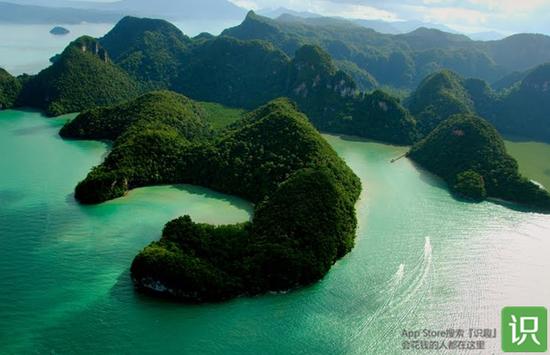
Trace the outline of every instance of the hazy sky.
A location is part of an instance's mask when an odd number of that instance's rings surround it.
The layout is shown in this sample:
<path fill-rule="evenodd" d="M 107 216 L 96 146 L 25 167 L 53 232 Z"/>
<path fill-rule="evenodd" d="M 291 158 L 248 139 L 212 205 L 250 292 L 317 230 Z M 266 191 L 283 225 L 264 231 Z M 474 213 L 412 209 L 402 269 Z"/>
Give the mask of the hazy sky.
<path fill-rule="evenodd" d="M 372 19 L 401 20 L 417 20 L 445 24 L 458 30 L 468 32 L 478 32 L 494 30 L 505 33 L 522 32 L 535 32 L 550 33 L 550 0 L 230 0 L 244 7 L 255 9 L 285 7 L 299 11 L 309 11 L 325 15 Z"/>

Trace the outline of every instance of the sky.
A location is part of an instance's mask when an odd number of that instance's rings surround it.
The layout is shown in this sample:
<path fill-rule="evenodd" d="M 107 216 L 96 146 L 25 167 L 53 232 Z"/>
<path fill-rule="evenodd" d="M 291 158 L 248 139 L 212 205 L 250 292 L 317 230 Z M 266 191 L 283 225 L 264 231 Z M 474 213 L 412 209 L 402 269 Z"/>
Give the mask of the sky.
<path fill-rule="evenodd" d="M 521 32 L 529 32 L 550 34 L 550 0 L 229 0 L 243 7 L 256 10 L 260 9 L 285 7 L 297 11 L 307 11 L 330 16 L 339 16 L 351 18 L 376 19 L 392 21 L 415 20 L 446 25 L 458 31 L 469 33 L 494 31 L 506 34 Z"/>

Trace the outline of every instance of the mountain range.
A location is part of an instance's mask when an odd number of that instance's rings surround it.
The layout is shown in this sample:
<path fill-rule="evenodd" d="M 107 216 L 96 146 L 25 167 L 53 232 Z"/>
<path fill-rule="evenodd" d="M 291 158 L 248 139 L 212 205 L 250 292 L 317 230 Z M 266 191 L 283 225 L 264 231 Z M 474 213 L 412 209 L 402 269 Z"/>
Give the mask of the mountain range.
<path fill-rule="evenodd" d="M 408 33 L 393 35 L 380 33 L 345 20 L 332 18 L 303 18 L 287 15 L 272 19 L 250 12 L 239 26 L 225 30 L 222 34 L 245 40 L 258 39 L 269 41 L 288 54 L 292 53 L 303 44 L 315 44 L 327 51 L 338 63 L 353 63 L 356 68 L 352 74 L 359 82 L 361 77 L 371 76 L 381 85 L 412 90 L 428 75 L 442 69 L 450 69 L 463 76 L 480 78 L 492 83 L 516 71 L 523 71 L 546 62 L 550 61 L 550 36 L 535 34 L 522 34 L 514 35 L 498 41 L 475 41 L 464 35 L 445 32 L 436 29 L 420 28 Z"/>
<path fill-rule="evenodd" d="M 277 97 L 290 97 L 320 130 L 336 133 L 351 134 L 398 144 L 409 144 L 426 135 L 449 116 L 459 113 L 475 113 L 489 120 L 503 133 L 523 136 L 545 141 L 550 140 L 550 126 L 547 118 L 550 78 L 549 65 L 544 64 L 525 72 L 501 92 L 496 92 L 482 79 L 470 79 L 449 70 L 431 72 L 420 83 L 407 100 L 403 101 L 378 89 L 368 94 L 362 91 L 349 68 L 358 70 L 359 66 L 349 60 L 344 68 L 341 61 L 335 61 L 323 47 L 334 50 L 324 39 L 306 42 L 310 37 L 285 36 L 279 29 L 300 28 L 304 31 L 315 25 L 287 23 L 272 26 L 270 21 L 251 13 L 243 25 L 226 31 L 225 35 L 188 37 L 168 21 L 125 17 L 105 37 L 98 39 L 84 37 L 74 42 L 60 55 L 56 57 L 51 67 L 32 77 L 24 76 L 18 79 L 19 85 L 6 73 L 3 85 L 9 93 L 3 106 L 17 105 L 42 108 L 52 116 L 98 106 L 112 104 L 135 97 L 150 90 L 167 89 L 182 93 L 196 100 L 216 102 L 233 107 L 251 109 Z M 408 47 L 456 46 L 476 43 L 464 36 L 423 30 L 406 36 Z M 353 39 L 357 33 L 342 32 L 349 24 L 340 21 L 327 27 L 327 33 L 338 30 L 343 39 Z M 401 36 L 384 35 L 386 46 L 396 45 Z M 390 71 L 398 71 L 402 63 L 396 59 L 388 63 Z M 510 52 L 506 40 L 494 46 Z M 270 40 L 253 39 L 261 32 Z M 431 38 L 431 43 L 422 43 L 421 38 Z M 528 43 L 523 43 L 528 51 L 534 47 Z M 545 41 L 542 37 L 534 36 L 535 41 Z M 513 64 L 516 57 L 505 59 Z M 333 19 L 314 19 L 323 22 Z"/>

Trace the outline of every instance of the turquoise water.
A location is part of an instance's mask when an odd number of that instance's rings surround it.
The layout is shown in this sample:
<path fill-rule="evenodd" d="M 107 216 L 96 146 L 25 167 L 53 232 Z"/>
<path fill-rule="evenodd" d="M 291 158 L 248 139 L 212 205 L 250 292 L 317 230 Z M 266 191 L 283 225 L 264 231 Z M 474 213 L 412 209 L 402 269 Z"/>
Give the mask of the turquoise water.
<path fill-rule="evenodd" d="M 390 160 L 403 152 L 404 148 L 327 136 L 329 142 L 363 180 L 365 188 L 357 209 L 359 224 L 356 248 L 336 265 L 322 281 L 310 287 L 289 293 L 237 299 L 226 303 L 195 306 L 167 302 L 136 294 L 129 279 L 128 268 L 136 252 L 158 237 L 163 224 L 173 217 L 189 213 L 195 220 L 213 223 L 230 223 L 248 220 L 252 208 L 244 201 L 191 186 L 152 187 L 133 191 L 127 197 L 96 206 L 86 207 L 77 205 L 72 198 L 72 189 L 93 165 L 101 161 L 108 148 L 103 143 L 62 141 L 56 134 L 64 119 L 50 120 L 34 112 L 0 111 L 0 295 L 0 354 L 36 353 L 78 354 L 143 353 L 220 354 L 329 353 L 334 354 L 401 353 L 402 329 L 441 328 L 499 327 L 499 310 L 506 305 L 550 305 L 550 280 L 547 274 L 550 267 L 550 217 L 531 213 L 523 213 L 492 203 L 470 204 L 454 200 L 438 180 L 418 169 L 405 158 L 391 165 Z M 498 339 L 487 342 L 488 351 L 499 352 Z"/>
<path fill-rule="evenodd" d="M 0 24 L 0 66 L 12 74 L 17 75 L 25 73 L 35 74 L 50 65 L 49 59 L 56 54 L 61 52 L 67 45 L 71 41 L 83 35 L 87 35 L 99 37 L 109 31 L 114 26 L 111 24 L 92 24 L 70 25 L 65 26 L 72 32 L 70 34 L 62 36 L 56 36 L 49 33 L 54 25 L 24 25 Z"/>

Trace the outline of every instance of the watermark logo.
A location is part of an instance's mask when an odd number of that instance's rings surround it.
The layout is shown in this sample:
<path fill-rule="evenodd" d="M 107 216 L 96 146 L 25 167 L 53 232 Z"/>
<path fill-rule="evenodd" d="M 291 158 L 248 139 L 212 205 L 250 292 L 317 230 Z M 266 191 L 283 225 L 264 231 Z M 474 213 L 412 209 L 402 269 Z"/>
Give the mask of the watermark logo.
<path fill-rule="evenodd" d="M 505 307 L 502 311 L 501 321 L 502 333 L 502 350 L 505 352 L 546 352 L 547 348 L 547 309 L 544 307 Z"/>

